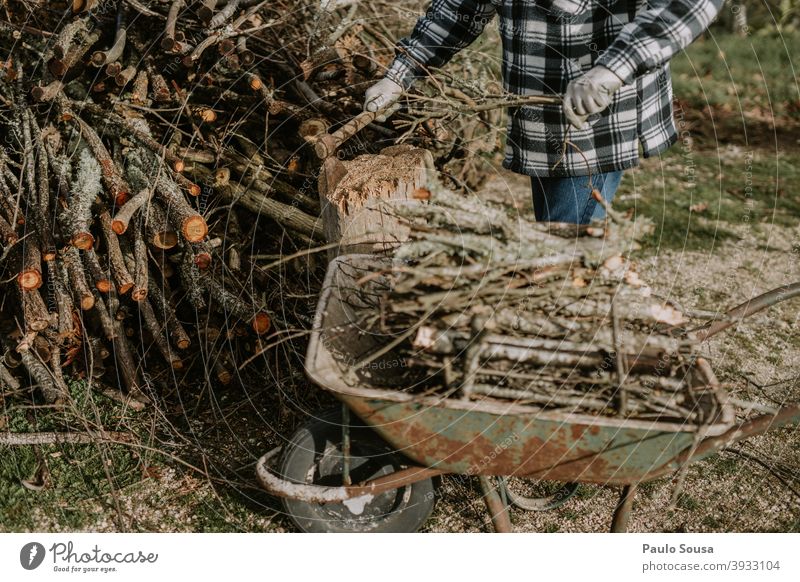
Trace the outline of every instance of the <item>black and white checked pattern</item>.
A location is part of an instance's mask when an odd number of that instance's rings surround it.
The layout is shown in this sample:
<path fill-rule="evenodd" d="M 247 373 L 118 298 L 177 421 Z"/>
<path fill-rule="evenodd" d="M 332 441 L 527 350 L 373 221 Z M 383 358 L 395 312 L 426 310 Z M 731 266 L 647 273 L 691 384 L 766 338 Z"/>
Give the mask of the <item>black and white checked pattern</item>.
<path fill-rule="evenodd" d="M 386 75 L 406 88 L 429 67 L 443 67 L 455 53 L 471 44 L 497 13 L 503 46 L 503 77 L 506 90 L 520 94 L 564 94 L 568 83 L 597 64 L 607 67 L 626 81 L 606 111 L 590 119 L 590 126 L 582 130 L 570 129 L 559 105 L 510 107 L 504 167 L 519 173 L 540 176 L 575 176 L 626 169 L 638 164 L 640 142 L 645 158 L 661 152 L 678 140 L 672 114 L 672 91 L 668 60 L 704 31 L 714 18 L 725 0 L 570 0 L 570 14 L 552 6 L 552 0 L 433 0 L 425 15 L 419 18 L 410 36 L 398 41 L 396 57 Z M 582 151 L 582 155 L 570 146 L 562 160 L 565 136 Z"/>

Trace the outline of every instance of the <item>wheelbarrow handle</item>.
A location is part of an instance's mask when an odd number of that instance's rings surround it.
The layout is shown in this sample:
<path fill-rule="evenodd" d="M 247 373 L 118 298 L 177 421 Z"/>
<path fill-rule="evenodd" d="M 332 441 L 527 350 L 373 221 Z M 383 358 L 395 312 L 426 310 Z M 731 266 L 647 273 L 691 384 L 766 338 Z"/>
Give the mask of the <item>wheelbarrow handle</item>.
<path fill-rule="evenodd" d="M 323 160 L 329 157 L 335 153 L 336 149 L 375 120 L 383 111 L 373 112 L 365 111 L 353 118 L 333 133 L 323 135 L 315 144 L 315 152 L 318 157 Z"/>
<path fill-rule="evenodd" d="M 736 442 L 764 433 L 771 429 L 790 423 L 800 421 L 800 404 L 792 404 L 780 408 L 776 414 L 763 414 L 731 428 L 718 436 L 704 439 L 693 452 L 687 451 L 676 459 L 678 465 L 688 462 L 692 462 L 716 453 Z"/>
<path fill-rule="evenodd" d="M 792 284 L 787 284 L 758 296 L 743 303 L 728 311 L 725 318 L 712 322 L 694 330 L 696 339 L 701 342 L 734 325 L 745 318 L 773 305 L 800 295 L 800 281 Z"/>

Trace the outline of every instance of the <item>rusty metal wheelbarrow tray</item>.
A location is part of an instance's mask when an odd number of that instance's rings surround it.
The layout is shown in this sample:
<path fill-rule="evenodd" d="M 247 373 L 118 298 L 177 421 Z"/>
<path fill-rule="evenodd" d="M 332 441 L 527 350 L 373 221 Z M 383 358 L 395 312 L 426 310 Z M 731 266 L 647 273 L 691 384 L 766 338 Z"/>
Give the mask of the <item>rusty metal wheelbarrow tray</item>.
<path fill-rule="evenodd" d="M 357 294 L 353 292 L 359 278 L 375 279 L 374 274 L 391 267 L 391 260 L 371 255 L 342 255 L 330 264 L 319 301 L 306 360 L 306 372 L 311 380 L 337 397 L 396 449 L 421 466 L 445 472 L 473 475 L 510 475 L 562 481 L 625 484 L 651 480 L 674 470 L 680 459 L 695 460 L 702 440 L 723 435 L 733 428 L 734 414 L 709 365 L 700 358 L 689 376 L 692 384 L 718 387 L 722 407 L 714 421 L 703 426 L 669 422 L 647 421 L 547 411 L 523 404 L 499 401 L 466 401 L 435 396 L 421 396 L 374 384 L 378 377 L 389 378 L 402 366 L 389 353 L 354 373 L 353 366 L 363 355 L 373 350 L 380 339 L 358 328 L 355 303 Z"/>

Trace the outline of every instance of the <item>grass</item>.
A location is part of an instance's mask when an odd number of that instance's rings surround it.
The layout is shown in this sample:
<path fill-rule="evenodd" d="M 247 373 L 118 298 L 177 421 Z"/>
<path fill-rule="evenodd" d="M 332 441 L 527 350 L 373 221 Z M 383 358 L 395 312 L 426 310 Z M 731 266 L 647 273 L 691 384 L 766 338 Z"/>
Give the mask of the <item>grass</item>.
<path fill-rule="evenodd" d="M 800 213 L 800 200 L 793 193 L 800 177 L 800 152 L 796 132 L 800 116 L 800 99 L 791 58 L 800 48 L 800 33 L 779 36 L 745 37 L 710 35 L 693 44 L 671 62 L 679 141 L 659 157 L 644 159 L 639 167 L 626 173 L 615 206 L 645 214 L 655 222 L 656 230 L 646 245 L 645 252 L 663 248 L 712 251 L 723 241 L 736 240 L 743 231 L 771 224 L 794 226 Z"/>
<path fill-rule="evenodd" d="M 130 446 L 98 443 L 89 445 L 60 444 L 56 445 L 0 447 L 0 519 L 1 529 L 20 530 L 35 529 L 42 520 L 58 523 L 64 528 L 77 529 L 85 527 L 94 516 L 87 515 L 80 505 L 87 500 L 95 500 L 102 504 L 109 503 L 115 493 L 142 480 L 141 464 L 143 460 Z M 94 429 L 101 425 L 108 430 L 135 430 L 136 419 L 119 404 L 89 391 L 83 382 L 71 382 L 70 405 L 61 412 L 50 412 L 28 406 L 9 406 L 0 412 L 0 421 L 9 432 L 28 433 L 40 431 L 84 430 L 88 425 Z"/>
<path fill-rule="evenodd" d="M 800 178 L 800 149 L 777 153 L 764 150 L 722 146 L 713 150 L 695 149 L 680 142 L 660 157 L 644 160 L 640 167 L 626 173 L 620 188 L 615 207 L 644 214 L 654 221 L 656 230 L 646 243 L 650 249 L 664 248 L 711 251 L 722 241 L 737 238 L 737 228 L 756 228 L 773 223 L 785 226 L 794 225 L 800 212 L 800 199 L 793 195 L 793 186 Z"/>
<path fill-rule="evenodd" d="M 712 32 L 694 43 L 685 51 L 675 57 L 671 63 L 675 95 L 694 104 L 715 106 L 742 116 L 748 116 L 756 110 L 769 117 L 800 119 L 800 89 L 796 80 L 796 64 L 791 57 L 800 51 L 800 34 L 735 36 L 714 34 Z"/>

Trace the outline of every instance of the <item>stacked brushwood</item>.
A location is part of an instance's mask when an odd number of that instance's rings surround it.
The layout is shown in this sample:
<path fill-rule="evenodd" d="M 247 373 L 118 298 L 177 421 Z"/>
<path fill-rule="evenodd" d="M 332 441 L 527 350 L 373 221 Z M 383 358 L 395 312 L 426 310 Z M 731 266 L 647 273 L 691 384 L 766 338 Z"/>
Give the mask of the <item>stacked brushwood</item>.
<path fill-rule="evenodd" d="M 425 0 L 297 2 L 244 0 L 84 0 L 40 2 L 8 0 L 0 17 L 0 132 L 4 138 L 0 156 L 0 266 L 3 294 L 0 316 L 5 354 L 0 372 L 3 388 L 32 383 L 45 402 L 57 402 L 67 390 L 65 377 L 76 374 L 101 378 L 144 400 L 151 381 L 183 378 L 198 361 L 203 376 L 230 382 L 238 369 L 274 344 L 265 335 L 309 327 L 315 283 L 313 259 L 306 250 L 323 242 L 317 186 L 320 164 L 313 147 L 322 133 L 334 130 L 361 112 L 365 89 L 379 78 L 394 55 L 395 40 L 408 33 Z M 491 58 L 474 55 L 435 79 L 422 80 L 389 122 L 372 123 L 347 146 L 348 157 L 376 151 L 399 140 L 430 148 L 454 186 L 473 186 L 481 180 L 482 155 L 497 148 L 503 106 L 525 99 L 503 93 L 493 76 Z M 289 343 L 290 359 L 304 348 Z"/>
<path fill-rule="evenodd" d="M 5 138 L 0 154 L 0 336 L 0 393 L 10 394 L 30 385 L 45 403 L 58 403 L 67 395 L 70 376 L 94 377 L 144 402 L 155 381 L 184 377 L 197 362 L 203 377 L 230 383 L 240 365 L 268 349 L 270 335 L 309 325 L 314 264 L 280 260 L 322 243 L 316 180 L 320 163 L 313 150 L 314 139 L 360 112 L 365 88 L 379 78 L 393 52 L 393 33 L 359 18 L 360 11 L 378 9 L 363 3 L 311 3 L 231 1 L 79 1 L 69 2 L 6 2 L 0 28 L 0 132 Z M 391 144 L 400 134 L 386 124 L 368 126 L 356 154 Z"/>
<path fill-rule="evenodd" d="M 362 327 L 377 337 L 390 338 L 358 364 L 363 366 L 388 353 L 401 356 L 411 392 L 471 400 L 497 400 L 528 404 L 546 410 L 666 421 L 700 423 L 709 421 L 708 387 L 691 385 L 692 365 L 697 354 L 697 343 L 674 331 L 685 322 L 681 310 L 655 297 L 626 257 L 638 238 L 650 230 L 646 219 L 630 220 L 608 207 L 609 219 L 586 225 L 536 223 L 510 213 L 508 209 L 438 189 L 428 203 L 398 206 L 392 210 L 411 225 L 411 238 L 394 250 L 394 262 L 383 291 L 372 289 L 362 295 Z M 359 277 L 362 284 L 375 277 Z"/>

